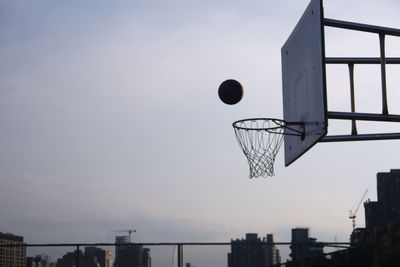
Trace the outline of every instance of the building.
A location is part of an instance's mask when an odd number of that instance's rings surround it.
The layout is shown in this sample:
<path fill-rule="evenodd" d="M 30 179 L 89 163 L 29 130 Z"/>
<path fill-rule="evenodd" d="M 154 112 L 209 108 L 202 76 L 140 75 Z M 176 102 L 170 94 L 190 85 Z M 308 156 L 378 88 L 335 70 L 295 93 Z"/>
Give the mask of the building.
<path fill-rule="evenodd" d="M 228 255 L 228 267 L 266 267 L 273 266 L 280 263 L 279 251 L 276 247 L 273 242 L 273 234 L 268 234 L 266 239 L 261 240 L 256 233 L 247 233 L 245 239 L 241 239 L 231 240 L 231 251 Z"/>
<path fill-rule="evenodd" d="M 381 205 L 382 204 L 377 201 L 373 201 L 367 200 L 364 204 L 365 218 L 366 228 L 371 229 L 385 222 L 384 221 Z"/>
<path fill-rule="evenodd" d="M 385 224 L 392 223 L 400 222 L 400 169 L 395 170 L 393 169 L 389 172 L 383 172 L 377 173 L 377 185 L 378 201 L 369 201 L 369 200 L 364 203 L 366 228 L 371 229 Z"/>
<path fill-rule="evenodd" d="M 115 250 L 116 252 L 115 258 L 114 267 L 151 267 L 150 249 L 144 248 L 140 245 L 134 244 L 128 242 L 128 236 L 116 236 L 116 246 Z"/>
<path fill-rule="evenodd" d="M 290 247 L 291 251 L 290 255 L 292 259 L 292 263 L 301 263 L 306 262 L 319 261 L 325 257 L 323 251 L 323 247 L 316 246 L 316 238 L 309 237 L 309 228 L 295 228 L 291 230 L 292 239 Z"/>
<path fill-rule="evenodd" d="M 279 249 L 275 246 L 274 241 L 273 234 L 267 234 L 265 241 L 266 241 L 266 257 L 267 265 L 265 266 L 274 266 L 280 264 L 281 260 Z"/>
<path fill-rule="evenodd" d="M 389 172 L 383 172 L 377 173 L 377 201 L 367 201 L 364 203 L 366 228 L 358 228 L 354 230 L 351 236 L 351 241 L 354 245 L 362 243 L 372 243 L 376 244 L 378 248 L 386 250 L 396 249 L 400 249 L 400 240 L 396 239 L 400 235 L 400 231 L 397 230 L 400 222 L 400 169 L 393 169 Z"/>
<path fill-rule="evenodd" d="M 389 223 L 400 222 L 400 170 L 392 170 L 388 173 L 377 173 L 377 185 L 378 201 L 380 204 L 381 214 L 383 218 L 383 223 Z"/>
<path fill-rule="evenodd" d="M 27 257 L 26 260 L 26 267 L 53 267 L 54 265 L 55 264 L 51 262 L 49 256 L 44 254 L 39 254 L 41 255 L 37 255 L 34 257 Z"/>
<path fill-rule="evenodd" d="M 143 251 L 143 267 L 151 267 L 151 263 L 150 250 L 149 248 L 144 248 Z"/>
<path fill-rule="evenodd" d="M 75 250 L 74 252 L 70 252 L 66 253 L 63 257 L 57 260 L 57 262 L 56 266 L 59 267 L 72 267 L 76 266 L 78 261 L 79 261 L 79 266 L 84 266 L 86 267 L 88 264 L 84 258 L 83 254 L 81 250 Z"/>
<path fill-rule="evenodd" d="M 309 238 L 309 229 L 307 228 L 296 228 L 291 230 L 291 234 L 292 238 L 291 243 L 291 247 L 290 245 L 291 251 L 290 256 L 294 262 L 300 261 L 307 257 L 308 257 L 309 252 L 308 251 L 308 245 L 307 245 Z"/>
<path fill-rule="evenodd" d="M 73 267 L 77 265 L 77 261 L 79 260 L 79 267 L 112 267 L 112 256 L 110 252 L 96 247 L 86 247 L 84 252 L 76 250 L 73 252 L 66 253 L 62 258 L 57 260 L 57 267 Z"/>
<path fill-rule="evenodd" d="M 26 267 L 26 247 L 21 246 L 21 247 L 18 246 L 14 247 L 0 247 L 0 267 Z M 5 233 L 0 232 L 0 245 L 20 245 L 24 244 L 22 236 L 18 236 L 13 234 Z"/>
<path fill-rule="evenodd" d="M 377 201 L 367 201 L 364 203 L 366 228 L 356 228 L 352 233 L 350 238 L 352 245 L 352 249 L 356 248 L 360 250 L 364 249 L 363 258 L 368 258 L 372 259 L 375 255 L 374 261 L 378 262 L 382 266 L 400 266 L 400 169 L 393 169 L 388 172 L 383 172 L 377 173 Z M 366 251 L 373 248 L 373 252 Z"/>
<path fill-rule="evenodd" d="M 85 247 L 84 256 L 89 262 L 97 263 L 102 267 L 112 267 L 112 255 L 110 251 L 105 250 L 95 247 Z"/>

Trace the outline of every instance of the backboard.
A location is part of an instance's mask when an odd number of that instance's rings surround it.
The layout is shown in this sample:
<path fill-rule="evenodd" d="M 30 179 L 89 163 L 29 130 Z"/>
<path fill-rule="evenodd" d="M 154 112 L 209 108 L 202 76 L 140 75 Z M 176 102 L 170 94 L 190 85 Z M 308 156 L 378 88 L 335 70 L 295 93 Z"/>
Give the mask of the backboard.
<path fill-rule="evenodd" d="M 281 50 L 282 65 L 283 109 L 284 120 L 289 123 L 300 122 L 304 122 L 304 129 L 305 135 L 303 139 L 298 136 L 284 134 L 285 160 L 285 166 L 289 165 L 302 155 L 327 134 L 327 112 L 325 64 L 323 12 L 322 0 L 312 0 L 293 31 Z M 300 130 L 300 126 L 294 125 L 290 127 Z M 290 129 L 285 129 L 285 133 L 290 134 Z"/>

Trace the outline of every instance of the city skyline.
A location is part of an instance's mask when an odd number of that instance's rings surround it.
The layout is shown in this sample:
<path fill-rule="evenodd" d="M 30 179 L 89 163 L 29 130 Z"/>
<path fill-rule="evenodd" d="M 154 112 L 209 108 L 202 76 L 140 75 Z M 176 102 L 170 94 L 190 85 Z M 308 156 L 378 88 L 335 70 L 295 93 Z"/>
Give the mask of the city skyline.
<path fill-rule="evenodd" d="M 276 240 L 289 240 L 291 227 L 309 227 L 320 241 L 347 241 L 352 229 L 348 212 L 368 187 L 371 201 L 376 200 L 375 173 L 399 168 L 397 157 L 399 141 L 362 142 L 339 144 L 319 144 L 288 168 L 283 168 L 283 152 L 278 155 L 273 178 L 249 180 L 247 163 L 236 142 L 231 124 L 235 120 L 251 117 L 282 117 L 282 103 L 280 49 L 299 19 L 309 1 L 255 2 L 251 4 L 230 1 L 214 2 L 151 1 L 140 3 L 128 1 L 64 2 L 43 1 L 39 3 L 6 0 L 1 3 L 0 52 L 3 63 L 0 69 L 0 120 L 3 132 L 0 138 L 0 195 L 1 231 L 22 235 L 28 243 L 87 242 L 113 242 L 115 230 L 134 228 L 133 240 L 140 242 L 223 241 L 250 232 L 261 233 L 272 232 Z M 396 1 L 363 1 L 325 0 L 324 5 L 325 17 L 389 27 L 400 28 L 400 20 L 396 13 L 400 6 Z M 327 56 L 377 56 L 379 52 L 375 36 L 329 29 L 326 33 Z M 374 68 L 360 67 L 356 92 L 359 101 L 357 108 L 379 110 L 379 73 Z M 351 108 L 342 95 L 348 94 L 348 71 L 334 67 L 327 69 L 329 107 Z M 237 106 L 226 106 L 219 101 L 217 91 L 219 83 L 228 78 L 240 79 L 244 87 L 244 97 Z M 398 66 L 388 66 L 389 110 L 400 115 L 400 92 L 395 90 L 399 83 Z M 387 43 L 387 56 L 398 56 L 399 40 L 388 38 Z M 360 129 L 370 131 L 390 129 L 386 124 L 377 126 L 366 123 L 360 125 Z M 345 123 L 332 123 L 329 129 L 333 131 L 351 128 Z M 357 215 L 357 226 L 365 224 L 361 209 Z"/>
<path fill-rule="evenodd" d="M 355 265 L 372 266 L 373 262 L 378 261 L 382 264 L 397 263 L 399 259 L 398 254 L 400 235 L 400 169 L 391 169 L 390 172 L 380 172 L 376 174 L 376 187 L 378 192 L 377 201 L 362 201 L 365 211 L 365 227 L 358 227 L 354 229 L 350 237 L 350 242 L 320 242 L 314 237 L 310 237 L 310 228 L 291 228 L 291 242 L 274 241 L 273 234 L 269 233 L 264 237 L 258 237 L 258 233 L 246 233 L 245 239 L 231 238 L 230 242 L 214 242 L 203 243 L 199 242 L 159 243 L 131 243 L 131 234 L 137 231 L 134 229 L 114 231 L 120 233 L 125 231 L 126 235 L 115 235 L 115 244 L 108 243 L 44 244 L 24 244 L 22 236 L 0 233 L 0 243 L 5 246 L 0 248 L 0 262 L 19 262 L 15 267 L 25 267 L 25 258 L 27 253 L 33 255 L 26 258 L 27 267 L 53 267 L 54 263 L 58 267 L 70 267 L 79 258 L 82 267 L 93 264 L 101 264 L 96 267 L 152 267 L 152 255 L 150 247 L 159 253 L 161 248 L 168 248 L 172 254 L 172 265 L 183 266 L 184 261 L 189 263 L 197 260 L 199 265 L 209 265 L 212 261 L 214 265 L 231 267 L 240 266 L 274 266 L 280 263 L 284 263 L 288 266 L 295 266 L 304 259 L 307 264 L 331 264 L 335 262 L 339 264 L 344 261 Z M 42 251 L 52 247 L 76 247 L 75 252 L 68 252 L 55 262 Z M 209 246 L 207 257 L 212 259 L 208 264 L 196 257 L 199 247 Z M 168 257 L 155 253 L 156 265 L 168 261 Z M 285 250 L 291 249 L 289 256 L 282 261 L 279 246 Z M 230 249 L 227 253 L 227 259 L 223 260 L 220 248 L 230 245 Z M 34 257 L 31 250 L 33 246 L 39 248 L 42 252 Z M 112 255 L 109 248 L 114 248 L 115 259 L 113 264 Z M 6 247 L 15 244 L 28 246 L 16 247 Z M 41 262 L 48 265 L 41 266 L 32 265 Z M 191 251 L 190 255 L 185 255 L 187 250 Z M 356 211 L 351 214 L 356 216 Z M 108 248 L 104 250 L 98 247 Z M 191 247 L 197 248 L 192 251 Z M 84 248 L 84 253 L 80 248 Z M 354 219 L 351 215 L 350 219 Z"/>

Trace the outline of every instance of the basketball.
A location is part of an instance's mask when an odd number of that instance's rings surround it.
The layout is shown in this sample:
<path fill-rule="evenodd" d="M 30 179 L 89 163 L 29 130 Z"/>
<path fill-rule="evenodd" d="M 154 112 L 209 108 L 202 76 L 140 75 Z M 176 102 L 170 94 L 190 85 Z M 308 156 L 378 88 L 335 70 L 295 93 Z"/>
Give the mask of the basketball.
<path fill-rule="evenodd" d="M 218 93 L 220 100 L 226 104 L 231 105 L 237 104 L 242 98 L 243 96 L 243 88 L 241 84 L 237 81 L 232 79 L 228 79 L 221 83 L 218 90 Z"/>

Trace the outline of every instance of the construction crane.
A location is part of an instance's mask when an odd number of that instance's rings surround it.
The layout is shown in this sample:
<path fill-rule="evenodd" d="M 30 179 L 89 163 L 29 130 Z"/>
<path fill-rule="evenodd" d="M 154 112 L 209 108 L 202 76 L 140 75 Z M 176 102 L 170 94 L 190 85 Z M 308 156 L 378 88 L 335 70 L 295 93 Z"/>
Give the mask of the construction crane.
<path fill-rule="evenodd" d="M 130 229 L 126 230 L 117 230 L 113 232 L 124 232 L 128 233 L 128 242 L 131 243 L 131 234 L 134 232 L 136 232 L 136 229 Z"/>
<path fill-rule="evenodd" d="M 351 209 L 349 212 L 350 213 L 349 218 L 350 219 L 352 220 L 352 226 L 354 231 L 355 227 L 355 224 L 356 214 L 360 206 L 366 195 L 368 191 L 368 189 L 366 189 L 360 201 L 353 212 Z"/>

